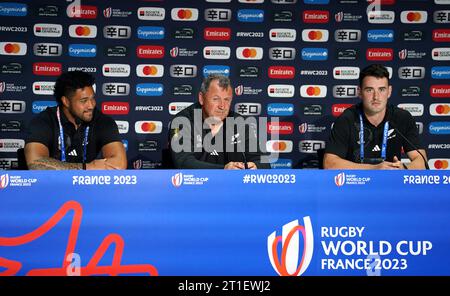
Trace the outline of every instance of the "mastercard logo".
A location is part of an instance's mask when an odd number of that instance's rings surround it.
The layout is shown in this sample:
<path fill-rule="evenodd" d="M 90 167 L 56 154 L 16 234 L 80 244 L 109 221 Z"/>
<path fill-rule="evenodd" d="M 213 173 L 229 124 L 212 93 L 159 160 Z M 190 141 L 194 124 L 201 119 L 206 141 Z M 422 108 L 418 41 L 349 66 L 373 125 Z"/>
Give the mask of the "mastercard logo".
<path fill-rule="evenodd" d="M 429 165 L 431 169 L 440 170 L 447 170 L 449 169 L 449 165 L 450 159 L 446 158 L 448 159 L 430 159 L 429 161 Z"/>
<path fill-rule="evenodd" d="M 450 114 L 450 104 L 444 104 L 440 103 L 442 104 L 431 104 L 430 107 L 430 113 L 431 115 L 440 116 L 446 116 Z"/>
<path fill-rule="evenodd" d="M 403 23 L 426 23 L 427 21 L 427 12 L 425 11 L 403 11 L 400 16 L 402 24 Z"/>
<path fill-rule="evenodd" d="M 438 105 L 436 108 L 436 112 L 439 114 L 448 114 L 450 111 L 450 106 L 448 105 Z"/>
<path fill-rule="evenodd" d="M 97 34 L 97 28 L 96 26 L 88 25 L 70 25 L 69 28 L 69 36 L 75 38 L 95 38 Z"/>
<path fill-rule="evenodd" d="M 75 31 L 76 35 L 81 36 L 89 36 L 91 33 L 91 31 L 89 27 L 85 26 L 80 26 L 76 27 Z"/>
<path fill-rule="evenodd" d="M 255 58 L 257 56 L 257 52 L 255 48 L 246 48 L 242 51 L 242 55 L 246 58 Z"/>
<path fill-rule="evenodd" d="M 282 140 L 276 141 L 278 140 L 271 140 L 267 142 L 266 143 L 266 150 L 271 153 L 288 153 L 292 152 L 292 148 L 293 146 L 292 141 Z"/>
<path fill-rule="evenodd" d="M 421 14 L 417 12 L 409 12 L 407 15 L 407 20 L 410 22 L 417 22 L 421 20 Z"/>
<path fill-rule="evenodd" d="M 141 134 L 157 134 L 161 133 L 162 129 L 162 122 L 160 121 L 139 121 L 135 123 L 135 129 L 136 133 Z"/>
<path fill-rule="evenodd" d="M 263 52 L 262 48 L 242 47 L 240 47 L 236 49 L 237 58 L 240 59 L 247 59 L 258 60 L 262 59 L 263 56 Z"/>
<path fill-rule="evenodd" d="M 4 45 L 4 51 L 8 54 L 17 54 L 19 53 L 21 48 L 19 44 L 17 43 L 8 43 Z"/>
<path fill-rule="evenodd" d="M 308 34 L 308 38 L 311 40 L 321 40 L 323 37 L 323 35 L 321 31 L 310 31 Z"/>
<path fill-rule="evenodd" d="M 328 41 L 329 37 L 329 33 L 328 30 L 314 29 L 306 29 L 302 31 L 302 40 L 306 42 L 324 42 Z"/>
<path fill-rule="evenodd" d="M 300 89 L 300 95 L 303 97 L 313 97 L 322 98 L 326 96 L 327 92 L 327 87 L 323 85 L 302 85 Z"/>
<path fill-rule="evenodd" d="M 449 163 L 447 160 L 436 160 L 434 163 L 433 167 L 436 169 L 444 169 L 444 170 L 448 169 Z"/>
<path fill-rule="evenodd" d="M 181 19 L 191 19 L 193 15 L 191 10 L 181 9 L 177 12 L 177 15 L 180 20 Z"/>
<path fill-rule="evenodd" d="M 27 46 L 26 43 L 14 42 L 0 42 L 0 54 L 3 55 L 25 55 L 27 50 Z"/>
<path fill-rule="evenodd" d="M 171 12 L 172 19 L 176 21 L 196 21 L 198 18 L 198 9 L 188 8 L 173 8 Z"/>
<path fill-rule="evenodd" d="M 137 66 L 136 73 L 139 77 L 162 77 L 164 74 L 164 68 L 162 65 L 148 64 L 142 64 Z"/>

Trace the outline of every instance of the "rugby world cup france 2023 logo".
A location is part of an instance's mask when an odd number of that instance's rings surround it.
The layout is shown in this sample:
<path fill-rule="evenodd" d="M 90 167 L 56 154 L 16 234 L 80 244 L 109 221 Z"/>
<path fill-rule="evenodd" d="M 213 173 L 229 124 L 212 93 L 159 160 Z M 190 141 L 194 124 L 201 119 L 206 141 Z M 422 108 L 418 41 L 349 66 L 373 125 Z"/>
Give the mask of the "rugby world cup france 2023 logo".
<path fill-rule="evenodd" d="M 171 179 L 172 183 L 173 186 L 176 187 L 180 187 L 182 185 L 183 179 L 183 175 L 182 173 L 178 173 L 174 175 L 173 175 Z"/>
<path fill-rule="evenodd" d="M 7 187 L 9 183 L 9 175 L 7 174 L 5 174 L 0 176 L 0 189 L 3 189 Z"/>
<path fill-rule="evenodd" d="M 271 264 L 275 271 L 281 276 L 300 276 L 306 271 L 312 259 L 314 242 L 312 226 L 311 221 L 309 216 L 303 218 L 304 226 L 300 225 L 297 219 L 282 226 L 282 236 L 277 236 L 275 231 L 268 236 L 267 243 L 268 253 Z M 299 232 L 302 234 L 303 240 L 303 251 L 300 252 L 301 247 L 300 243 Z M 281 259 L 278 255 L 278 245 L 281 240 Z M 299 258 L 301 255 L 300 261 L 299 263 Z"/>

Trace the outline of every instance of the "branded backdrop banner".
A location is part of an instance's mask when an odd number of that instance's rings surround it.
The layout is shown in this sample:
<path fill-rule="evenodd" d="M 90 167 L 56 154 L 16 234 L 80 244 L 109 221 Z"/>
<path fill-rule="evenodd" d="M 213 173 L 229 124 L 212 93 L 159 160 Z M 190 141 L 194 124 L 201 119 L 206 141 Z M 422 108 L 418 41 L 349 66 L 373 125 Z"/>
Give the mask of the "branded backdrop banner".
<path fill-rule="evenodd" d="M 11 172 L 0 176 L 0 275 L 266 275 L 450 275 L 450 203 L 448 199 L 449 177 L 441 172 L 405 172 L 320 171 L 302 170 L 289 173 L 283 170 L 253 172 L 191 171 L 160 170 L 152 172 L 137 171 L 99 172 Z"/>
<path fill-rule="evenodd" d="M 95 74 L 98 106 L 103 113 L 111 115 L 117 123 L 127 149 L 130 168 L 141 169 L 162 167 L 162 151 L 167 145 L 168 123 L 175 114 L 195 101 L 203 77 L 211 73 L 220 73 L 231 77 L 235 90 L 233 110 L 245 116 L 256 116 L 279 117 L 279 122 L 271 125 L 269 136 L 279 130 L 281 139 L 270 143 L 269 150 L 280 152 L 280 159 L 273 164 L 273 168 L 318 168 L 316 150 L 323 149 L 333 121 L 346 108 L 359 101 L 357 97 L 358 74 L 361 68 L 371 63 L 381 63 L 388 67 L 392 76 L 393 92 L 391 102 L 409 111 L 415 118 L 433 169 L 448 169 L 450 158 L 450 66 L 450 0 L 383 0 L 379 1 L 355 0 L 163 0 L 100 1 L 86 0 L 62 1 L 58 0 L 24 1 L 0 1 L 0 169 L 17 168 L 16 150 L 24 145 L 25 130 L 32 116 L 55 104 L 52 97 L 54 81 L 63 71 L 82 70 Z"/>

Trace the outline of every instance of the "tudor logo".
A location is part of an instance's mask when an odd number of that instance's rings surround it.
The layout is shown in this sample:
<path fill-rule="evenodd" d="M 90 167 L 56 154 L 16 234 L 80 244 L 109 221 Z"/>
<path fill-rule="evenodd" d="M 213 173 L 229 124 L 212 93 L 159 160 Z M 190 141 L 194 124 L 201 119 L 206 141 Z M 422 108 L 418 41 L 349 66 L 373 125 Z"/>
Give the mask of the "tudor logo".
<path fill-rule="evenodd" d="M 302 85 L 300 88 L 300 96 L 304 98 L 322 98 L 326 97 L 327 93 L 327 86 L 323 85 Z"/>
<path fill-rule="evenodd" d="M 0 42 L 0 55 L 9 55 L 22 56 L 26 54 L 27 52 L 27 45 L 26 43 L 16 42 Z"/>
<path fill-rule="evenodd" d="M 433 29 L 432 35 L 433 41 L 438 42 L 450 42 L 450 29 L 435 29 L 434 31 Z"/>
<path fill-rule="evenodd" d="M 110 115 L 127 115 L 129 112 L 129 103 L 127 102 L 103 102 L 101 105 L 101 110 L 103 114 Z"/>
<path fill-rule="evenodd" d="M 333 104 L 332 107 L 332 114 L 334 117 L 338 117 L 339 116 L 348 108 L 354 105 L 352 104 Z"/>
<path fill-rule="evenodd" d="M 429 109 L 430 115 L 435 116 L 450 116 L 450 103 L 437 103 L 429 105 Z"/>
<path fill-rule="evenodd" d="M 402 11 L 400 17 L 401 22 L 407 24 L 422 24 L 427 22 L 428 16 L 427 12 L 425 11 Z"/>
<path fill-rule="evenodd" d="M 173 8 L 171 11 L 171 16 L 172 20 L 177 21 L 197 21 L 199 13 L 198 9 L 192 8 Z"/>
<path fill-rule="evenodd" d="M 105 64 L 102 66 L 102 70 L 103 76 L 108 77 L 128 77 L 130 74 L 130 65 L 126 64 Z"/>
<path fill-rule="evenodd" d="M 293 142 L 288 140 L 270 140 L 266 142 L 266 148 L 267 152 L 272 153 L 291 153 L 293 149 Z"/>
<path fill-rule="evenodd" d="M 269 78 L 276 79 L 293 79 L 295 76 L 295 68 L 291 66 L 270 66 L 268 70 L 268 74 Z"/>
<path fill-rule="evenodd" d="M 285 98 L 289 97 L 293 97 L 295 92 L 295 89 L 293 85 L 277 85 L 273 84 L 275 85 L 269 85 L 267 89 L 268 96 L 271 97 L 285 97 Z"/>
<path fill-rule="evenodd" d="M 269 37 L 271 41 L 280 42 L 292 42 L 296 40 L 296 30 L 294 29 L 271 29 L 269 32 Z"/>
<path fill-rule="evenodd" d="M 330 19 L 330 16 L 329 11 L 317 10 L 304 10 L 302 16 L 304 24 L 305 23 L 328 23 Z"/>
<path fill-rule="evenodd" d="M 137 121 L 135 124 L 135 132 L 138 134 L 158 134 L 162 132 L 162 122 L 160 121 Z"/>
<path fill-rule="evenodd" d="M 368 48 L 366 52 L 366 59 L 369 61 L 389 61 L 393 60 L 394 54 L 394 53 L 392 48 Z"/>
<path fill-rule="evenodd" d="M 97 35 L 97 27 L 93 25 L 79 25 L 75 24 L 69 26 L 69 36 L 75 38 L 95 38 Z"/>
<path fill-rule="evenodd" d="M 442 61 L 450 61 L 450 47 L 446 47 L 448 48 L 433 48 L 432 51 L 432 58 L 433 60 Z"/>
<path fill-rule="evenodd" d="M 260 47 L 238 47 L 236 50 L 236 57 L 241 60 L 261 60 L 263 57 L 263 49 Z"/>
<path fill-rule="evenodd" d="M 139 77 L 162 77 L 164 74 L 164 67 L 163 65 L 155 64 L 138 64 L 136 68 L 136 75 Z"/>
<path fill-rule="evenodd" d="M 416 104 L 404 103 L 402 104 L 398 104 L 397 107 L 405 110 L 409 112 L 413 116 L 422 116 L 424 112 L 424 105 L 422 104 Z"/>
<path fill-rule="evenodd" d="M 71 18 L 91 19 L 95 19 L 96 18 L 98 13 L 97 8 L 96 6 L 78 5 L 74 5 L 70 4 L 67 8 L 66 12 L 68 17 Z M 76 2 L 72 3 L 75 4 Z"/>
<path fill-rule="evenodd" d="M 227 41 L 231 39 L 231 29 L 229 28 L 210 27 L 204 29 L 204 38 L 205 40 L 216 41 Z"/>
<path fill-rule="evenodd" d="M 136 51 L 137 57 L 142 58 L 159 58 L 157 59 L 163 58 L 165 54 L 165 50 L 164 46 L 143 45 L 142 45 L 141 45 L 137 47 Z"/>
<path fill-rule="evenodd" d="M 230 47 L 214 46 L 205 46 L 203 50 L 203 57 L 206 59 L 229 59 L 231 55 L 231 51 Z"/>
<path fill-rule="evenodd" d="M 302 31 L 302 41 L 307 42 L 327 42 L 329 38 L 329 32 L 328 30 L 318 29 L 306 29 Z"/>
<path fill-rule="evenodd" d="M 390 24 L 394 23 L 395 17 L 395 12 L 393 11 L 388 11 L 377 10 L 373 11 L 369 11 L 367 15 L 368 17 L 368 22 L 372 24 Z"/>
<path fill-rule="evenodd" d="M 137 13 L 138 19 L 143 20 L 150 20 L 154 21 L 163 20 L 165 19 L 165 9 L 161 7 L 139 7 Z"/>
<path fill-rule="evenodd" d="M 448 85 L 432 85 L 430 88 L 430 96 L 436 98 L 450 98 L 450 84 L 446 84 Z"/>
<path fill-rule="evenodd" d="M 32 84 L 33 93 L 37 95 L 53 95 L 54 93 L 54 88 L 55 82 L 45 81 L 37 81 Z"/>
<path fill-rule="evenodd" d="M 358 79 L 359 77 L 360 69 L 357 67 L 335 67 L 333 70 L 333 78 L 336 79 L 347 80 Z"/>
<path fill-rule="evenodd" d="M 268 122 L 267 125 L 267 133 L 270 134 L 281 134 L 283 135 L 292 134 L 294 129 L 294 126 L 292 122 Z"/>
<path fill-rule="evenodd" d="M 38 62 L 33 64 L 33 74 L 35 75 L 50 76 L 57 76 L 61 75 L 62 71 L 62 63 Z"/>

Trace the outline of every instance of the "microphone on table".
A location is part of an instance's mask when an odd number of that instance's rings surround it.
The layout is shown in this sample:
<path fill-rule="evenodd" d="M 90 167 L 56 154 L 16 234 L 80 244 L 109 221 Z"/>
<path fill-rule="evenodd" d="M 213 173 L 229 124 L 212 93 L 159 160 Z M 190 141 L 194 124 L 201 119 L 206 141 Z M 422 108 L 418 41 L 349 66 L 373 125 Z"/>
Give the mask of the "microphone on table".
<path fill-rule="evenodd" d="M 390 126 L 392 126 L 395 131 L 412 147 L 415 151 L 417 151 L 422 158 L 423 159 L 426 170 L 428 170 L 430 169 L 427 161 L 423 154 L 419 151 L 418 147 L 411 142 L 407 137 L 403 135 L 397 127 L 391 122 L 389 122 Z"/>

